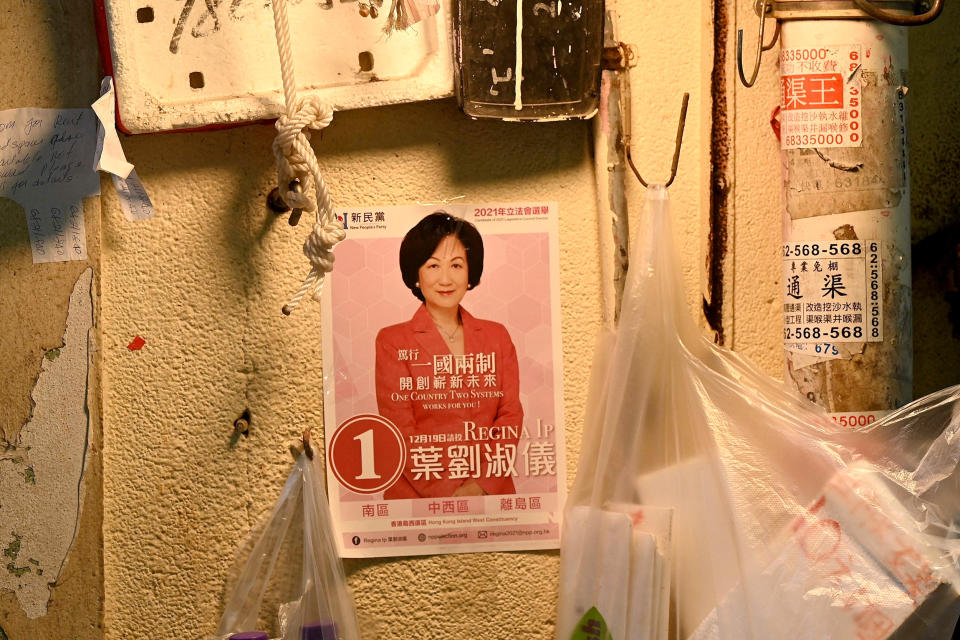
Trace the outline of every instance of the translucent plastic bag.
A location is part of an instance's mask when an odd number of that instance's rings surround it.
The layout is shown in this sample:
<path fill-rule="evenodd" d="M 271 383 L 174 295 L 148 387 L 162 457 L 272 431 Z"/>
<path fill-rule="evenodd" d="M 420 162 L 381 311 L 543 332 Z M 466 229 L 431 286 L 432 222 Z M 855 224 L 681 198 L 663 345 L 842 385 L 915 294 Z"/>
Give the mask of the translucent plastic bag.
<path fill-rule="evenodd" d="M 359 635 L 353 600 L 346 583 L 344 572 L 332 539 L 331 518 L 323 487 L 323 475 L 316 462 L 301 453 L 269 517 L 245 558 L 215 636 L 217 640 L 228 638 L 233 634 L 256 631 L 262 604 L 274 596 L 273 591 L 281 589 L 283 602 L 277 608 L 277 626 L 281 640 L 359 640 Z M 302 529 L 302 554 L 296 554 L 301 540 L 300 529 Z"/>
<path fill-rule="evenodd" d="M 670 225 L 667 191 L 651 186 L 638 248 L 631 262 L 618 330 L 600 337 L 578 474 L 568 499 L 562 544 L 557 640 L 605 638 L 616 640 L 864 640 L 949 638 L 957 618 L 960 499 L 960 386 L 921 399 L 870 426 L 856 430 L 839 427 L 819 408 L 735 354 L 706 341 L 687 310 Z M 673 512 L 668 526 L 644 529 L 654 508 Z M 666 615 L 669 625 L 652 623 Z"/>

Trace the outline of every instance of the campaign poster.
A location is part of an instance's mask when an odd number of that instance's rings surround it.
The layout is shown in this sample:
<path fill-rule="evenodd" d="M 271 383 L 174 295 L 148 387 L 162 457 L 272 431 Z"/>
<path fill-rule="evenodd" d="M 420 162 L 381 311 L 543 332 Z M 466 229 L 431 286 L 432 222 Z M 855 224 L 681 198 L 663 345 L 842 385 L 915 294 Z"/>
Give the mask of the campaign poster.
<path fill-rule="evenodd" d="M 323 289 L 324 406 L 328 493 L 338 549 L 342 557 L 372 557 L 558 548 L 565 489 L 558 250 L 558 209 L 555 202 L 351 207 L 335 211 L 348 235 L 335 249 L 335 265 Z"/>

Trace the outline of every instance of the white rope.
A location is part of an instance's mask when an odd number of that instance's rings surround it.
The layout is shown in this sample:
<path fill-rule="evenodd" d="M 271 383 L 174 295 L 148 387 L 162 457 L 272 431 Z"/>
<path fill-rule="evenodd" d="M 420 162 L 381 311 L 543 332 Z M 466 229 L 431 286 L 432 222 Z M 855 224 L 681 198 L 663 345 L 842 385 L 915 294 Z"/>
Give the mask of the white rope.
<path fill-rule="evenodd" d="M 345 231 L 335 218 L 332 202 L 321 173 L 317 159 L 310 142 L 311 132 L 322 130 L 332 122 L 333 109 L 315 96 L 299 97 L 297 94 L 288 20 L 285 0 L 273 0 L 273 13 L 287 113 L 276 120 L 277 135 L 272 145 L 277 167 L 278 188 L 285 203 L 292 208 L 315 212 L 315 224 L 302 249 L 311 264 L 311 270 L 298 291 L 282 309 L 287 316 L 298 306 L 302 298 L 309 293 L 318 302 L 325 275 L 333 269 L 334 258 L 333 247 L 345 238 Z M 308 189 L 311 179 L 314 187 L 314 199 L 309 198 Z M 296 179 L 302 189 L 290 187 Z"/>

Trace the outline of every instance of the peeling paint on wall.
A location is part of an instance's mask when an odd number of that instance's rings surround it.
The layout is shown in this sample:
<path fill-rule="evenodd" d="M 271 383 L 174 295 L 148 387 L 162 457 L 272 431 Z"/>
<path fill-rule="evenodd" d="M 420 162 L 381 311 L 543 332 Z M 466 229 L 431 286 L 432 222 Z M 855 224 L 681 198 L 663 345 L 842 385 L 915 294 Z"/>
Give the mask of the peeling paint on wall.
<path fill-rule="evenodd" d="M 93 270 L 88 268 L 80 275 L 71 292 L 62 346 L 46 353 L 42 361 L 40 373 L 32 391 L 33 411 L 14 441 L 6 443 L 0 454 L 0 555 L 0 590 L 12 590 L 29 619 L 46 614 L 51 587 L 59 577 L 76 534 L 82 499 L 82 482 L 88 445 L 89 427 L 87 400 L 91 332 L 93 325 Z M 7 636 L 0 630 L 0 640 Z"/>

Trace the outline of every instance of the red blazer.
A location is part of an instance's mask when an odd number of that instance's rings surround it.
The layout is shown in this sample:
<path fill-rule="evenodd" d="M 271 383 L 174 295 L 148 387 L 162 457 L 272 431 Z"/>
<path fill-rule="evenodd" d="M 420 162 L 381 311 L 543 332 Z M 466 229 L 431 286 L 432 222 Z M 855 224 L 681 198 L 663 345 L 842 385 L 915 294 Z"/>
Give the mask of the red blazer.
<path fill-rule="evenodd" d="M 519 467 L 518 437 L 513 437 L 514 429 L 488 429 L 492 427 L 515 427 L 515 433 L 522 432 L 523 412 L 519 397 L 519 371 L 515 348 L 505 327 L 499 323 L 477 319 L 460 307 L 464 337 L 464 357 L 458 367 L 445 339 L 441 336 L 425 306 L 421 305 L 410 321 L 383 328 L 376 337 L 376 389 L 379 413 L 396 424 L 404 435 L 408 451 L 420 447 L 437 447 L 443 452 L 433 464 L 442 468 L 439 479 L 433 474 L 415 479 L 415 461 L 409 453 L 403 474 L 396 483 L 385 491 L 384 499 L 432 497 L 450 497 L 461 484 L 473 479 L 489 494 L 508 494 L 516 491 L 511 476 L 496 477 L 497 467 L 489 478 L 488 454 L 513 444 L 514 468 Z M 468 478 L 450 478 L 450 446 L 466 445 L 475 451 Z M 451 394 L 455 390 L 459 395 L 468 394 L 469 408 Z M 474 368 L 473 376 L 465 370 L 468 363 Z M 462 474 L 464 457 L 457 457 Z"/>

